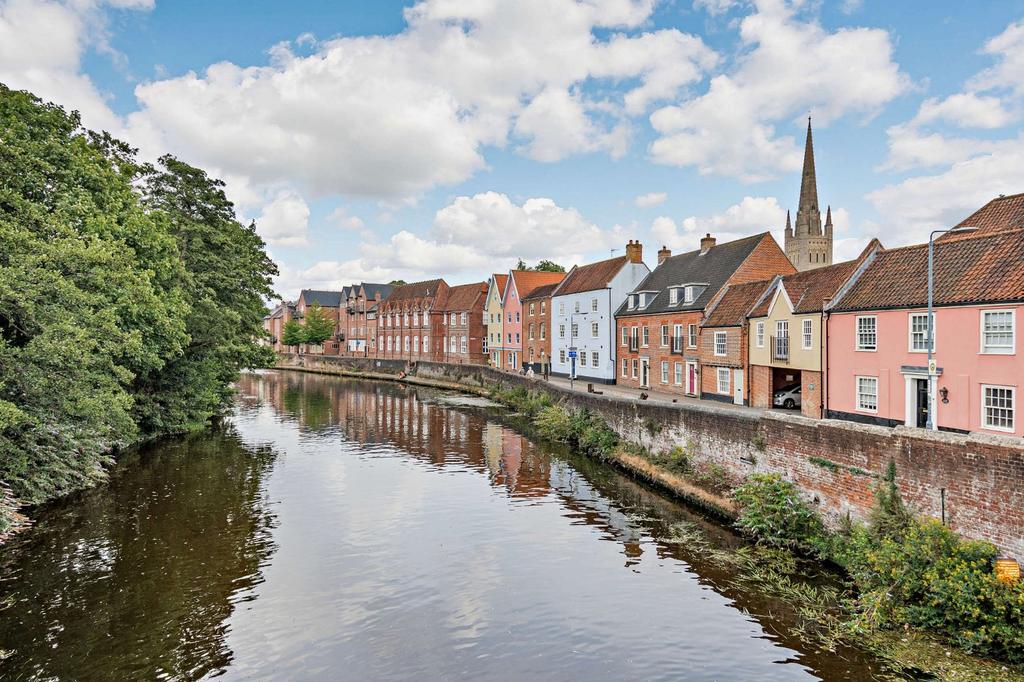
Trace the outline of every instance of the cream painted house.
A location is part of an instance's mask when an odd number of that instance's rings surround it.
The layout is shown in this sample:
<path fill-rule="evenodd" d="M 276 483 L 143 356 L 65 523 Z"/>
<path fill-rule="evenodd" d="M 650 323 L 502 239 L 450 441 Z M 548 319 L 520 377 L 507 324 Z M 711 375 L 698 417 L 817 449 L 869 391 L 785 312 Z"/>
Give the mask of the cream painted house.
<path fill-rule="evenodd" d="M 489 365 L 498 368 L 503 367 L 502 360 L 504 325 L 503 297 L 508 278 L 507 274 L 496 274 L 491 275 L 488 284 L 487 297 L 484 308 L 484 320 L 486 328 L 485 347 Z"/>
<path fill-rule="evenodd" d="M 824 411 L 823 383 L 826 379 L 824 369 L 823 311 L 828 303 L 863 270 L 862 266 L 881 245 L 873 239 L 856 260 L 846 262 L 776 278 L 767 294 L 748 316 L 748 352 L 751 379 L 750 400 L 754 407 L 799 407 L 805 416 L 820 418 Z M 776 391 L 799 385 L 799 395 L 783 397 L 781 405 L 773 405 Z"/>

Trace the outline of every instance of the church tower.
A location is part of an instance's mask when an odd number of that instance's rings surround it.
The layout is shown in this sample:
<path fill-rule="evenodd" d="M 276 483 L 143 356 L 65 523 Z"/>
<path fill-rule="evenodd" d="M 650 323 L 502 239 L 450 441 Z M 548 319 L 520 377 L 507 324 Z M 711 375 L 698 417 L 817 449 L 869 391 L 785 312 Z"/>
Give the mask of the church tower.
<path fill-rule="evenodd" d="M 808 124 L 798 209 L 796 214 L 795 225 L 790 223 L 790 215 L 787 211 L 784 248 L 787 256 L 799 272 L 832 264 L 833 242 L 833 228 L 830 207 L 828 208 L 823 232 L 817 194 L 811 122 L 808 117 Z"/>

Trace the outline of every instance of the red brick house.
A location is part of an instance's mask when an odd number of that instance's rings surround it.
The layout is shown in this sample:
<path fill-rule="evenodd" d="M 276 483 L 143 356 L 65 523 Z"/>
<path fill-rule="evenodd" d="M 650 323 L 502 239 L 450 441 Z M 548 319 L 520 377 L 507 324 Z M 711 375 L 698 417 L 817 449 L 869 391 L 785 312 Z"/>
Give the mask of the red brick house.
<path fill-rule="evenodd" d="M 486 300 L 488 288 L 488 282 L 479 282 L 449 288 L 444 308 L 442 323 L 441 355 L 439 359 L 444 362 L 463 364 L 487 364 L 487 357 L 485 347 L 487 330 L 484 320 L 484 304 Z"/>
<path fill-rule="evenodd" d="M 538 286 L 522 298 L 523 320 L 524 318 L 523 363 L 524 368 L 532 368 L 538 375 L 550 371 L 552 345 L 551 340 L 551 315 L 552 295 L 561 281 Z"/>
<path fill-rule="evenodd" d="M 371 325 L 368 315 L 374 307 L 379 305 L 391 292 L 393 287 L 388 284 L 364 283 L 344 288 L 343 293 L 348 293 L 339 317 L 338 332 L 338 339 L 340 346 L 340 354 L 352 356 L 365 356 L 370 354 L 370 350 L 376 346 L 375 331 L 371 331 Z"/>
<path fill-rule="evenodd" d="M 658 265 L 630 294 L 616 313 L 618 354 L 617 383 L 634 388 L 656 388 L 665 392 L 695 396 L 701 394 L 699 333 L 705 312 L 717 299 L 725 286 L 773 278 L 776 274 L 790 274 L 796 270 L 769 232 L 718 245 L 710 233 L 702 239 L 700 249 L 675 256 L 664 246 L 658 253 Z M 661 385 L 661 369 L 667 361 L 670 373 L 669 383 Z"/>
<path fill-rule="evenodd" d="M 442 324 L 449 288 L 443 278 L 396 286 L 378 307 L 377 324 L 377 341 L 376 357 L 390 359 L 439 361 L 442 357 L 441 340 L 444 334 L 444 328 Z"/>
<path fill-rule="evenodd" d="M 774 280 L 761 280 L 740 284 L 728 285 L 720 296 L 709 308 L 699 331 L 699 357 L 702 370 L 700 392 L 702 398 L 749 405 L 750 385 L 748 329 L 747 314 L 770 293 Z M 663 362 L 661 373 L 662 383 L 667 384 L 667 362 Z"/>
<path fill-rule="evenodd" d="M 336 332 L 334 336 L 318 347 L 307 344 L 300 345 L 300 352 L 308 352 L 338 355 L 342 346 L 338 333 L 343 301 L 347 300 L 350 287 L 346 287 L 341 291 L 330 291 L 303 289 L 295 305 L 294 317 L 300 320 L 304 319 L 307 310 L 314 303 L 318 304 L 326 317 L 334 323 Z"/>
<path fill-rule="evenodd" d="M 269 315 L 264 318 L 264 326 L 269 336 L 267 342 L 275 352 L 287 352 L 291 350 L 285 347 L 282 342 L 284 326 L 295 316 L 295 303 L 290 301 L 282 301 L 273 309 Z"/>

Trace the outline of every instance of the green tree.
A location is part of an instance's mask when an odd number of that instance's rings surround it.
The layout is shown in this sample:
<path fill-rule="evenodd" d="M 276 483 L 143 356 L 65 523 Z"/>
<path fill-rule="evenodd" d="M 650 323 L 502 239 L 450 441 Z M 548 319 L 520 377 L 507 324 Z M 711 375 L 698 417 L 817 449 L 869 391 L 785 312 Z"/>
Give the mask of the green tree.
<path fill-rule="evenodd" d="M 391 286 L 403 286 L 407 284 L 406 280 L 400 279 L 395 279 L 389 282 L 390 287 Z"/>
<path fill-rule="evenodd" d="M 287 347 L 295 347 L 306 342 L 305 335 L 305 328 L 296 320 L 292 319 L 285 324 L 282 330 L 282 338 L 281 342 Z"/>
<path fill-rule="evenodd" d="M 177 252 L 185 267 L 180 283 L 191 311 L 185 322 L 189 340 L 182 353 L 161 369 L 147 374 L 139 379 L 142 397 L 136 409 L 140 425 L 148 433 L 172 433 L 200 428 L 227 405 L 241 369 L 267 366 L 273 362 L 273 352 L 258 341 L 263 335 L 264 300 L 275 297 L 270 279 L 279 272 L 265 252 L 265 245 L 252 224 L 244 225 L 237 220 L 232 203 L 224 196 L 224 182 L 209 177 L 205 172 L 168 155 L 160 158 L 158 167 L 143 169 L 143 202 L 153 215 L 164 220 L 177 245 Z"/>
<path fill-rule="evenodd" d="M 132 183 L 138 168 L 130 162 L 131 149 L 107 136 L 89 135 L 81 127 L 78 115 L 0 85 L 0 286 L 0 477 L 23 502 L 38 502 L 102 479 L 104 464 L 113 448 L 133 442 L 140 433 L 134 418 L 136 377 L 160 370 L 181 351 L 188 339 L 184 325 L 190 309 L 180 284 L 184 270 L 165 218 L 144 212 Z"/>
<path fill-rule="evenodd" d="M 533 270 L 541 272 L 550 272 L 565 273 L 566 271 L 565 267 L 550 260 L 544 259 L 539 262 L 533 269 Z"/>
<path fill-rule="evenodd" d="M 333 336 L 335 332 L 335 324 L 327 315 L 318 303 L 314 302 L 307 308 L 303 325 L 304 329 L 304 342 L 310 344 L 317 345 L 321 344 Z"/>

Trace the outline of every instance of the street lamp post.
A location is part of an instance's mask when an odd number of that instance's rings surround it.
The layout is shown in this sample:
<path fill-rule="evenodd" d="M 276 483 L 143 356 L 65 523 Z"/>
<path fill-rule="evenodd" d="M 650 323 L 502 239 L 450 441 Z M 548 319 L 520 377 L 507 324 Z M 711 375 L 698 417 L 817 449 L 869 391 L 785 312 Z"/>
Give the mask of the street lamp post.
<path fill-rule="evenodd" d="M 947 233 L 966 233 L 978 231 L 976 227 L 965 226 L 932 231 L 929 237 L 928 248 L 927 293 L 927 347 L 928 369 L 928 393 L 927 418 L 926 429 L 935 431 L 937 427 L 933 406 L 934 402 L 936 372 L 932 367 L 934 352 L 934 331 L 933 310 L 934 288 L 934 239 L 936 235 Z"/>

